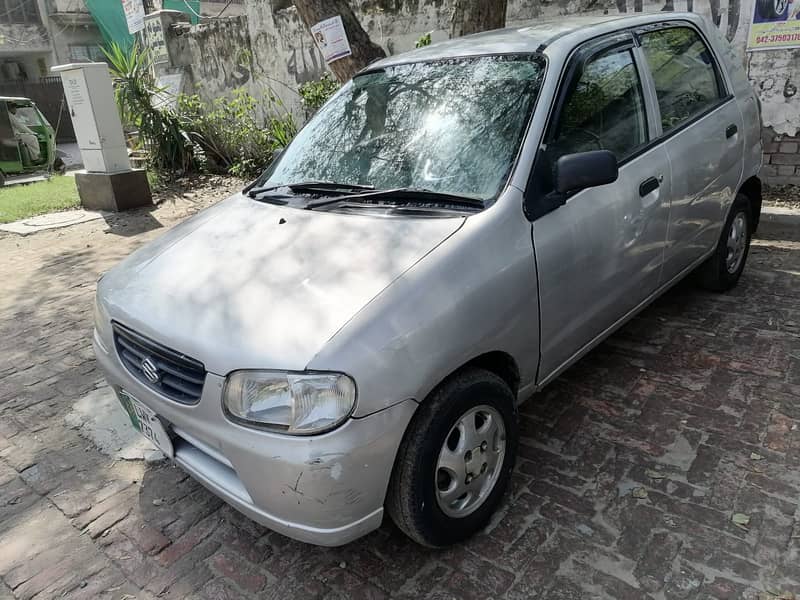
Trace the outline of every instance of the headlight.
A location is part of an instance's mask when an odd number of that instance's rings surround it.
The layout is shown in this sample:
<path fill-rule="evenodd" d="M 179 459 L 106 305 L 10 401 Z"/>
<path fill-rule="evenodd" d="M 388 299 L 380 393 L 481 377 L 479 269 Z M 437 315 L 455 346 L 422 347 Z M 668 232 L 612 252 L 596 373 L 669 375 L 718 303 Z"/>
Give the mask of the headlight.
<path fill-rule="evenodd" d="M 354 381 L 346 375 L 337 373 L 292 373 L 273 371 L 236 371 L 227 378 L 223 395 L 223 404 L 227 414 L 234 420 L 243 423 L 295 435 L 306 435 L 318 433 L 331 429 L 342 423 L 352 412 L 355 404 L 356 390 Z"/>
<path fill-rule="evenodd" d="M 97 331 L 99 340 L 104 351 L 108 352 L 105 346 L 111 338 L 109 330 L 110 319 L 103 306 L 99 298 L 95 297 L 94 310 L 94 326 Z"/>

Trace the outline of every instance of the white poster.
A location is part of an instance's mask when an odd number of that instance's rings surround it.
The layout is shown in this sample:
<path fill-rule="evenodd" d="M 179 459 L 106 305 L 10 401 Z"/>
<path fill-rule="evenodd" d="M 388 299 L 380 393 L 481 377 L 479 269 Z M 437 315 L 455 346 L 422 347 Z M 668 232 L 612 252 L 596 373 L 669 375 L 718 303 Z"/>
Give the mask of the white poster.
<path fill-rule="evenodd" d="M 145 46 L 150 49 L 151 57 L 155 63 L 167 62 L 168 58 L 168 53 L 166 45 L 164 33 L 160 16 L 157 14 L 151 14 L 145 19 L 143 37 Z"/>
<path fill-rule="evenodd" d="M 340 16 L 336 16 L 322 21 L 311 27 L 311 31 L 315 41 L 327 64 L 352 54 L 348 39 Z"/>
<path fill-rule="evenodd" d="M 125 14 L 129 33 L 133 35 L 144 28 L 144 16 L 145 18 L 144 6 L 142 0 L 122 0 L 123 9 Z"/>
<path fill-rule="evenodd" d="M 157 77 L 156 84 L 159 90 L 153 97 L 153 105 L 157 108 L 167 108 L 172 110 L 176 110 L 178 97 L 181 92 L 183 85 L 183 73 L 177 73 L 175 74 L 164 74 Z"/>

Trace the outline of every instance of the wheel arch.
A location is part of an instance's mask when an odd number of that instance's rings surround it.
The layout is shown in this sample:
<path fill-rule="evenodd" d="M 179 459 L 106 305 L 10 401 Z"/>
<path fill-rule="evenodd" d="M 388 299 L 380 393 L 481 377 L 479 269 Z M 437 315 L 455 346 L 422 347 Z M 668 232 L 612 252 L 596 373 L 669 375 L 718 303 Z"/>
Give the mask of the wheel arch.
<path fill-rule="evenodd" d="M 759 225 L 762 202 L 762 184 L 760 179 L 756 176 L 752 176 L 743 182 L 738 192 L 746 196 L 750 201 L 752 212 L 752 233 L 756 232 Z"/>
<path fill-rule="evenodd" d="M 465 369 L 470 368 L 479 368 L 490 372 L 502 379 L 509 387 L 515 399 L 518 393 L 520 385 L 520 372 L 517 362 L 512 355 L 504 351 L 495 350 L 483 353 L 465 362 L 450 372 L 433 386 L 425 398 L 429 398 L 443 383 L 456 376 Z"/>

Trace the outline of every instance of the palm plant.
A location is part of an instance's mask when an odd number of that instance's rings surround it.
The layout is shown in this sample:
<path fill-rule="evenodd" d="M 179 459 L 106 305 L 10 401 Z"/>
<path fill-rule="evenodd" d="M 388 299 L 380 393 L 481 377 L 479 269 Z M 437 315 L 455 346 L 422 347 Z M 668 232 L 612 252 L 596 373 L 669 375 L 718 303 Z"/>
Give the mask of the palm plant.
<path fill-rule="evenodd" d="M 115 99 L 123 121 L 129 126 L 138 130 L 139 135 L 148 151 L 151 166 L 157 169 L 163 169 L 183 172 L 197 168 L 197 160 L 191 139 L 182 126 L 180 117 L 167 107 L 156 105 L 158 96 L 166 91 L 157 86 L 152 71 L 152 59 L 149 50 L 135 43 L 129 52 L 113 42 L 108 49 L 103 49 L 109 63 L 111 72 L 115 82 Z"/>

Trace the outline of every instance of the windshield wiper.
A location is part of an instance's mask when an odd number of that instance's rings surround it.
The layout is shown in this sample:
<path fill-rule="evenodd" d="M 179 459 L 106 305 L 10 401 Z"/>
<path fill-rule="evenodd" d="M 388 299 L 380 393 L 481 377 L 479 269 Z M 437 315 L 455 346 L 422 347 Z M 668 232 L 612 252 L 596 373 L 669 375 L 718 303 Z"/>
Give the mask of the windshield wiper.
<path fill-rule="evenodd" d="M 369 191 L 374 190 L 374 186 L 355 184 L 351 184 L 323 181 L 307 181 L 294 183 L 255 187 L 248 190 L 248 196 L 254 198 L 258 195 L 283 188 L 287 188 L 293 192 L 297 193 L 308 192 L 345 193 L 361 190 Z"/>
<path fill-rule="evenodd" d="M 333 198 L 309 202 L 304 208 L 313 209 L 354 199 L 357 203 L 376 203 L 385 200 L 390 200 L 395 204 L 435 203 L 460 206 L 478 209 L 484 209 L 483 201 L 470 197 L 425 189 L 405 187 L 341 196 Z"/>

